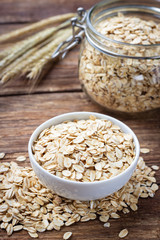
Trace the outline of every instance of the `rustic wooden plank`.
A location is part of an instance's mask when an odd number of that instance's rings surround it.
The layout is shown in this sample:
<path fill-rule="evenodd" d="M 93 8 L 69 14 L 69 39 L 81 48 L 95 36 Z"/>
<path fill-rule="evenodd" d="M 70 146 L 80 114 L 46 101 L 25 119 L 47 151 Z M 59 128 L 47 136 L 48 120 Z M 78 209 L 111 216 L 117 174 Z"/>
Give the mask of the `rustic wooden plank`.
<path fill-rule="evenodd" d="M 21 23 L 19 24 L 14 23 L 13 25 L 13 23 L 9 24 L 2 23 L 1 25 L 0 23 L 0 34 L 4 34 L 14 30 L 16 30 L 20 28 L 22 28 L 28 25 L 28 24 Z M 3 50 L 3 45 L 6 43 L 4 43 L 0 45 L 0 46 Z"/>
<path fill-rule="evenodd" d="M 61 93 L 39 94 L 19 96 L 10 96 L 0 97 L 0 152 L 4 151 L 6 154 L 4 161 L 15 161 L 17 156 L 23 154 L 28 157 L 26 163 L 19 163 L 23 166 L 29 165 L 29 161 L 27 151 L 27 146 L 29 138 L 35 128 L 44 121 L 50 118 L 60 114 L 72 111 L 93 111 L 103 113 L 108 113 L 103 109 L 93 103 L 86 97 L 84 93 L 79 92 L 75 93 Z M 85 223 L 78 223 L 72 226 L 62 228 L 61 232 L 54 231 L 50 231 L 38 234 L 40 239 L 46 239 L 50 240 L 54 238 L 56 240 L 62 239 L 64 232 L 68 231 L 72 231 L 73 235 L 72 239 L 78 240 L 87 239 L 99 240 L 110 239 L 118 240 L 118 234 L 121 229 L 128 228 L 130 234 L 125 239 L 134 240 L 155 240 L 159 239 L 159 227 L 160 221 L 159 217 L 160 211 L 159 199 L 160 195 L 160 191 L 158 191 L 153 199 L 141 199 L 139 202 L 139 210 L 126 215 L 122 214 L 120 219 L 110 220 L 111 224 L 110 228 L 104 228 L 102 223 L 97 220 Z M 138 119 L 136 120 L 129 117 L 125 118 L 119 116 L 118 118 L 126 123 L 134 130 L 138 137 L 142 147 L 149 147 L 152 151 L 148 154 L 143 154 L 144 158 L 149 165 L 155 164 L 159 165 L 159 159 L 160 155 L 159 151 L 160 133 L 160 114 L 156 114 L 146 119 Z M 13 239 L 31 239 L 25 231 L 15 233 L 10 237 L 7 236 L 5 231 L 0 230 L 0 239 L 6 240 Z M 160 185 L 160 172 L 157 172 L 157 180 Z"/>
<path fill-rule="evenodd" d="M 68 112 L 77 111 L 93 111 L 97 112 L 106 113 L 104 109 L 93 103 L 84 93 L 78 92 L 72 92 L 74 93 L 36 94 L 32 95 L 16 96 L 0 97 L 0 112 L 1 144 L 1 148 L 5 147 L 4 151 L 15 152 L 19 152 L 19 143 L 22 151 L 27 151 L 25 144 L 24 144 L 26 140 L 35 128 L 37 126 L 46 120 L 57 115 Z M 118 118 L 126 123 L 134 130 L 138 137 L 143 148 L 145 146 L 150 148 L 153 153 L 152 160 L 159 155 L 160 128 L 160 116 L 157 111 L 157 115 L 152 115 L 147 119 L 135 119 L 128 117 L 119 116 Z M 13 140 L 17 141 L 16 150 L 14 145 L 12 146 L 10 141 L 14 141 Z M 22 143 L 22 139 L 25 141 Z M 11 151 L 12 147 L 14 151 Z"/>
<path fill-rule="evenodd" d="M 35 0 L 27 0 L 23 1 L 17 0 L 1 0 L 0 3 L 0 23 L 23 23 L 36 21 L 41 19 L 55 15 L 62 13 L 73 12 L 75 12 L 78 7 L 84 7 L 86 10 L 90 8 L 99 1 L 96 0 L 87 0 L 89 1 L 83 0 L 79 1 L 73 0 L 70 1 L 66 0 L 58 0 L 60 1 L 54 0 L 38 0 L 38 2 Z M 133 0 L 124 0 L 127 4 L 130 3 L 132 4 Z M 152 2 L 148 0 L 148 5 L 153 6 Z M 157 1 L 156 6 L 159 7 L 159 1 Z M 141 0 L 141 1 L 143 5 L 143 0 Z"/>
<path fill-rule="evenodd" d="M 80 1 L 82 2 L 76 1 L 72 1 L 62 0 L 58 1 L 54 0 L 38 0 L 38 2 L 35 0 L 27 0 L 23 1 L 17 0 L 1 0 L 0 3 L 0 23 L 28 22 L 31 22 L 39 20 L 48 17 L 62 13 L 73 12 L 75 12 L 77 8 L 82 6 L 86 9 L 88 9 L 98 1 L 96 0 L 89 1 L 83 0 Z"/>

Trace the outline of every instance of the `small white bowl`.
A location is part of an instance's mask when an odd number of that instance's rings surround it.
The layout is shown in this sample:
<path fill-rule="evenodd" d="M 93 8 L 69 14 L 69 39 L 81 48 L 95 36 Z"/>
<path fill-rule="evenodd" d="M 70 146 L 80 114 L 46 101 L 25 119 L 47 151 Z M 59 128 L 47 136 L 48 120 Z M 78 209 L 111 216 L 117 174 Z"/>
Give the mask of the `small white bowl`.
<path fill-rule="evenodd" d="M 100 199 L 105 197 L 115 192 L 124 186 L 126 182 L 130 179 L 136 167 L 140 152 L 140 148 L 138 140 L 136 136 L 130 128 L 122 122 L 112 117 L 106 115 L 93 112 L 72 112 L 68 113 L 54 117 L 54 118 L 50 119 L 39 126 L 33 133 L 29 141 L 28 148 L 29 156 L 31 164 L 36 174 L 42 183 L 48 188 L 53 191 L 57 194 L 66 198 L 85 201 L 90 200 Z M 33 143 L 39 135 L 41 131 L 53 125 L 56 125 L 63 122 L 67 120 L 71 121 L 76 119 L 80 120 L 85 119 L 89 119 L 90 115 L 94 115 L 97 119 L 105 119 L 109 120 L 120 127 L 123 132 L 131 134 L 133 138 L 135 146 L 135 153 L 136 151 L 135 157 L 132 163 L 125 171 L 114 177 L 110 179 L 106 180 L 91 182 L 78 182 L 64 179 L 56 176 L 48 172 L 38 164 L 33 155 L 32 151 L 32 147 Z"/>

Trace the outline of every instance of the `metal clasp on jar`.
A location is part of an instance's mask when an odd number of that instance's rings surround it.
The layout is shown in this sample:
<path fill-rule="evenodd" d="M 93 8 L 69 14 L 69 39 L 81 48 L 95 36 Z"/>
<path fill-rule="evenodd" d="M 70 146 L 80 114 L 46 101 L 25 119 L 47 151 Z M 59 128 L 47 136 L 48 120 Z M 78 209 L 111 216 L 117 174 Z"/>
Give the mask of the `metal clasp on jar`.
<path fill-rule="evenodd" d="M 87 14 L 85 9 L 81 7 L 80 6 L 77 10 L 78 17 L 71 18 L 72 34 L 67 40 L 59 44 L 59 45 L 55 51 L 52 56 L 52 59 L 54 59 L 58 57 L 64 58 L 68 52 L 69 51 L 81 42 L 84 37 L 84 31 L 85 27 L 84 22 L 85 24 L 86 14 Z"/>

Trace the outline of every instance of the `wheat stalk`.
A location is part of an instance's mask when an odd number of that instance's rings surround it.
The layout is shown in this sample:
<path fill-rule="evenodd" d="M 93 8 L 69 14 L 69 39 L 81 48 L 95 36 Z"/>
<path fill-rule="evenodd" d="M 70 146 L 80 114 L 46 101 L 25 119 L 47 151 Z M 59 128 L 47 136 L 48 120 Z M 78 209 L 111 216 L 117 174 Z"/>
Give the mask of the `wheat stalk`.
<path fill-rule="evenodd" d="M 48 53 L 48 52 L 52 51 L 53 54 L 53 52 L 55 47 L 56 47 L 63 41 L 67 38 L 67 36 L 71 35 L 72 31 L 72 29 L 70 28 L 68 28 L 60 31 L 56 34 L 55 35 L 54 40 L 47 45 L 45 46 L 41 49 L 34 55 L 29 59 L 27 63 L 25 68 L 23 68 L 23 74 L 24 76 L 27 72 L 31 71 L 32 67 L 34 66 L 36 62 L 42 59 L 42 62 L 44 58 Z"/>
<path fill-rule="evenodd" d="M 26 38 L 25 40 L 19 41 L 16 43 L 6 48 L 0 52 L 0 60 L 6 57 L 12 53 L 14 51 L 18 51 L 21 47 L 22 46 L 26 43 Z"/>
<path fill-rule="evenodd" d="M 27 34 L 32 32 L 34 31 L 38 31 L 47 26 L 48 25 L 57 23 L 62 22 L 66 20 L 75 16 L 75 14 L 73 13 L 67 13 L 69 14 L 64 14 L 51 17 L 40 21 L 29 25 L 21 29 L 16 30 L 6 34 L 1 35 L 0 38 L 0 42 L 2 42 L 10 40 L 14 38 L 20 37 L 21 36 L 27 33 Z"/>
<path fill-rule="evenodd" d="M 52 58 L 48 58 L 48 62 L 42 67 L 44 68 L 40 70 L 37 75 L 36 75 L 31 78 L 31 76 L 27 76 L 27 77 L 30 81 L 30 86 L 31 86 L 29 90 L 29 93 L 31 93 L 36 85 L 38 84 L 43 77 L 45 75 L 46 75 L 53 65 L 53 60 Z M 54 62 L 58 59 L 57 57 L 55 60 L 54 58 Z"/>
<path fill-rule="evenodd" d="M 58 40 L 57 38 L 57 42 L 55 41 L 48 46 L 48 50 L 47 48 L 48 53 L 45 54 L 43 58 L 39 59 L 34 65 L 35 66 L 30 67 L 29 74 L 28 72 L 27 78 L 29 78 L 32 83 L 31 85 L 30 92 L 31 92 L 34 87 L 50 69 L 52 67 L 53 63 L 57 58 L 53 61 L 52 56 L 53 53 L 59 44 Z M 70 37 L 72 32 L 71 30 L 65 33 L 61 36 L 61 41 L 64 41 Z"/>
<path fill-rule="evenodd" d="M 4 58 L 10 54 L 14 51 L 18 51 L 22 45 L 23 46 L 26 42 L 26 40 L 21 40 L 23 41 L 19 41 L 13 45 L 8 47 L 0 52 L 0 60 Z M 43 42 L 39 44 L 41 45 L 44 45 L 48 43 L 49 41 L 53 40 L 53 36 L 50 37 Z M 68 26 L 68 23 L 67 24 Z"/>
<path fill-rule="evenodd" d="M 7 56 L 2 60 L 0 62 L 0 70 L 1 70 L 9 64 L 18 57 L 25 53 L 26 51 L 40 43 L 48 38 L 54 33 L 60 29 L 69 25 L 69 23 L 71 22 L 67 21 L 56 27 L 49 28 L 40 32 L 36 34 L 32 37 L 28 38 L 28 39 L 21 42 L 19 47 L 17 43 L 14 49 L 13 47 L 13 51 Z"/>
<path fill-rule="evenodd" d="M 47 39 L 43 42 L 37 45 L 36 47 L 32 48 L 25 53 L 21 56 L 19 57 L 14 61 L 3 69 L 0 73 L 0 78 L 2 78 L 8 71 L 8 76 L 10 76 L 10 71 L 12 70 L 13 72 L 13 70 L 16 66 L 18 64 L 22 62 L 28 58 L 29 57 L 31 57 L 31 54 L 35 54 L 37 51 L 39 49 L 46 45 L 50 42 L 53 41 L 54 37 L 54 35 L 52 36 L 51 37 Z M 7 51 L 7 49 L 3 51 L 5 52 L 6 50 L 6 52 L 10 50 L 11 52 L 10 47 Z M 16 49 L 18 46 L 18 44 L 20 44 L 19 42 L 17 45 L 16 43 Z"/>
<path fill-rule="evenodd" d="M 55 48 L 61 41 L 65 40 L 68 35 L 71 34 L 71 29 L 67 29 L 69 28 L 58 31 L 54 36 L 54 40 L 43 47 L 37 51 L 35 51 L 33 55 L 32 54 L 29 54 L 29 58 L 23 55 L 20 59 L 21 59 L 20 62 L 17 58 L 17 60 L 19 64 L 16 63 L 13 69 L 12 67 L 9 72 L 4 73 L 4 74 L 1 79 L 1 83 L 4 83 L 13 78 L 19 75 L 25 75 L 29 70 L 32 65 L 33 64 L 40 59 L 44 57 L 47 53 Z M 32 50 L 33 49 L 29 50 L 32 51 Z M 34 49 L 33 50 L 34 52 Z M 27 56 L 27 53 L 26 54 Z"/>
<path fill-rule="evenodd" d="M 0 73 L 0 77 L 1 79 L 0 83 L 4 83 L 8 81 L 21 72 L 18 71 L 17 73 L 17 66 L 27 58 L 29 57 L 36 52 L 38 48 L 36 47 L 31 49 L 23 55 L 17 59 L 11 64 L 9 65 Z"/>
<path fill-rule="evenodd" d="M 0 54 L 0 60 L 6 57 L 11 51 L 11 47 L 10 47 L 6 48 L 6 49 L 1 51 Z"/>

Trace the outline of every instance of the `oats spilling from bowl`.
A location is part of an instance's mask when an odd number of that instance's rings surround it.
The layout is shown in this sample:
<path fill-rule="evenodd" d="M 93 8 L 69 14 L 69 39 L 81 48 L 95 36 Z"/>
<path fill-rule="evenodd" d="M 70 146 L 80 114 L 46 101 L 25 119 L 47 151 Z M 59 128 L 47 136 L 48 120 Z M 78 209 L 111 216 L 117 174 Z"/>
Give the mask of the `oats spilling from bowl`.
<path fill-rule="evenodd" d="M 115 193 L 103 199 L 92 201 L 84 201 L 86 202 L 66 199 L 57 195 L 42 185 L 36 176 L 32 168 L 28 167 L 19 167 L 16 162 L 0 162 L 0 217 L 1 229 L 7 230 L 6 231 L 9 236 L 15 231 L 26 230 L 32 238 L 37 238 L 39 232 L 43 232 L 47 230 L 60 230 L 62 226 L 69 226 L 79 221 L 84 222 L 96 219 L 98 215 L 100 221 L 104 223 L 104 227 L 110 227 L 109 218 L 120 218 L 119 212 L 126 214 L 130 212 L 130 209 L 136 211 L 138 208 L 138 199 L 140 198 L 154 197 L 155 193 L 158 189 L 158 185 L 156 184 L 155 173 L 151 168 L 146 165 L 142 157 L 140 157 L 136 169 L 131 178 L 125 185 L 125 186 Z M 64 239 L 68 239 L 72 235 L 71 231 L 64 234 Z M 124 237 L 129 232 L 124 231 L 120 233 L 120 237 Z"/>
<path fill-rule="evenodd" d="M 124 133 L 119 126 L 115 125 L 110 121 L 101 119 L 97 119 L 93 116 L 90 116 L 90 119 L 84 120 L 78 120 L 66 122 L 53 126 L 42 131 L 33 145 L 33 150 L 34 156 L 38 163 L 47 171 L 59 177 L 70 180 L 85 182 L 90 182 L 104 180 L 111 178 L 119 174 L 128 168 L 134 159 L 135 155 L 135 147 L 133 141 L 132 135 Z"/>
<path fill-rule="evenodd" d="M 139 112 L 154 109 L 160 107 L 160 59 L 138 59 L 138 57 L 143 57 L 160 55 L 160 48 L 156 47 L 151 47 L 151 44 L 160 44 L 160 24 L 156 23 L 157 22 L 143 20 L 137 17 L 120 15 L 106 19 L 99 23 L 96 27 L 98 32 L 110 39 L 133 45 L 127 45 L 115 43 L 112 41 L 102 40 L 103 44 L 107 47 L 108 51 L 114 52 L 118 55 L 135 56 L 135 59 L 120 57 L 113 57 L 103 53 L 94 48 L 86 41 L 84 43 L 81 54 L 79 72 L 79 77 L 82 85 L 85 90 L 92 99 L 101 105 L 109 109 L 127 112 Z M 141 48 L 135 45 L 135 44 L 142 44 Z M 150 45 L 149 48 L 145 45 Z"/>

